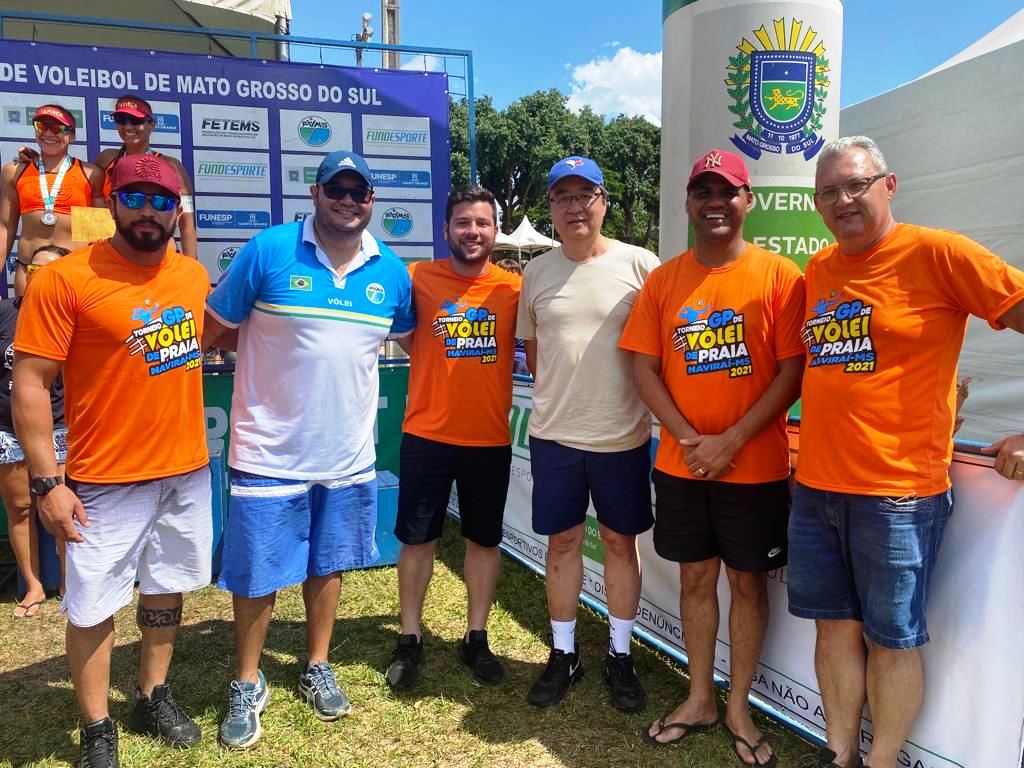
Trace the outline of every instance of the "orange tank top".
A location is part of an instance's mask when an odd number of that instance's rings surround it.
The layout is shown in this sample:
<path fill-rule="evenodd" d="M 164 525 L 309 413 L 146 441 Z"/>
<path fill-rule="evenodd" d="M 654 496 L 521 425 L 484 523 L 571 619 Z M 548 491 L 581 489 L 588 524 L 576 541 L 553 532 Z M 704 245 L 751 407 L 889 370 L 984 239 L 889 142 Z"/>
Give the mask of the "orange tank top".
<path fill-rule="evenodd" d="M 103 183 L 103 195 L 104 199 L 108 199 L 111 194 L 112 179 L 114 168 L 118 161 L 127 155 L 126 149 L 123 145 L 121 148 L 104 170 Z M 161 154 L 149 148 L 146 153 L 155 157 L 160 157 Z"/>
<path fill-rule="evenodd" d="M 54 209 L 56 213 L 69 215 L 71 207 L 89 207 L 92 203 L 92 188 L 80 160 L 73 158 L 72 165 L 65 175 L 55 200 Z M 21 214 L 33 211 L 45 210 L 39 186 L 39 171 L 36 163 L 29 163 L 17 178 L 16 186 Z M 46 173 L 48 189 L 52 187 L 59 172 L 59 165 L 54 171 Z"/>

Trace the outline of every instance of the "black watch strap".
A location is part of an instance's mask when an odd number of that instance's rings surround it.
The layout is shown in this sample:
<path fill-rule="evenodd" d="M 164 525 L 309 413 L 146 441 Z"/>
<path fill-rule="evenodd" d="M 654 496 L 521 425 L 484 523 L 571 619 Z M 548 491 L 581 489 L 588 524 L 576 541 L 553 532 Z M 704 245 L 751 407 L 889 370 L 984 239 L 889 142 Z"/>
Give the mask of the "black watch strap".
<path fill-rule="evenodd" d="M 59 476 L 54 476 L 50 477 L 32 477 L 29 484 L 31 494 L 38 497 L 47 495 L 53 488 L 63 483 L 63 479 Z"/>

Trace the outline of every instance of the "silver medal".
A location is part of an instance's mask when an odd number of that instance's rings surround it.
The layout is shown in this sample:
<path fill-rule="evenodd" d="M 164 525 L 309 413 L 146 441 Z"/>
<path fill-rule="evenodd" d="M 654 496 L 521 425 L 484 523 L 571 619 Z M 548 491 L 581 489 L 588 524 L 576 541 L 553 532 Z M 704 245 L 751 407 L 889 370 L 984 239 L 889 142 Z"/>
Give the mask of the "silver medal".
<path fill-rule="evenodd" d="M 45 169 L 42 157 L 38 158 L 39 184 L 40 194 L 45 210 L 41 217 L 42 223 L 47 226 L 54 226 L 58 221 L 57 216 L 53 209 L 65 175 L 72 165 L 71 157 L 65 156 L 62 160 L 52 188 L 48 188 Z"/>
<path fill-rule="evenodd" d="M 41 217 L 41 220 L 44 225 L 50 226 L 54 226 L 57 222 L 57 216 L 54 212 L 50 211 L 45 211 Z"/>

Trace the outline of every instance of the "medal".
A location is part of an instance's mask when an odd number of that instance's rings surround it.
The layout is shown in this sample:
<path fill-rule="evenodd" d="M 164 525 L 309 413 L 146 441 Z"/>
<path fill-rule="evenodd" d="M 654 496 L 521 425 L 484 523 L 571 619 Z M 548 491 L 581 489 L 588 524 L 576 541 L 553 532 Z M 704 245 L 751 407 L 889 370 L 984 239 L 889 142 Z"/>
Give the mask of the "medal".
<path fill-rule="evenodd" d="M 46 173 L 42 157 L 38 161 L 40 195 L 45 211 L 40 219 L 45 226 L 54 226 L 58 220 L 53 210 L 62 183 L 66 173 L 72 165 L 71 157 L 65 155 L 60 166 L 52 188 L 49 188 L 46 179 Z"/>

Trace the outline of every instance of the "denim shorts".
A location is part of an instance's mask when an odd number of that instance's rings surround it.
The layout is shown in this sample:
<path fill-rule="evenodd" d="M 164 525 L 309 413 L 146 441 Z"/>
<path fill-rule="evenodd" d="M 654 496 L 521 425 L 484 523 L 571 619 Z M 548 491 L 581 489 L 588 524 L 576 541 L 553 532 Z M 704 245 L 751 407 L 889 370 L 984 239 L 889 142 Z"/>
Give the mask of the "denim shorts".
<path fill-rule="evenodd" d="M 0 465 L 18 463 L 25 460 L 24 452 L 14 432 L 0 431 Z M 53 436 L 53 447 L 58 464 L 65 464 L 67 456 L 67 429 L 62 427 L 54 429 Z"/>
<path fill-rule="evenodd" d="M 634 536 L 649 530 L 654 524 L 651 499 L 651 440 L 636 448 L 613 452 L 599 452 L 576 449 L 557 442 L 530 436 L 531 468 L 533 476 L 532 507 L 532 524 L 535 532 L 544 535 L 561 533 L 585 522 L 588 508 L 592 499 L 598 521 L 610 530 L 625 536 Z"/>
<path fill-rule="evenodd" d="M 931 577 L 952 507 L 952 494 L 949 490 L 933 496 L 899 499 L 822 491 L 797 484 L 790 515 L 788 584 L 789 612 L 798 617 L 819 620 L 852 620 L 862 622 L 867 639 L 880 646 L 893 649 L 907 649 L 927 644 L 926 614 Z"/>

